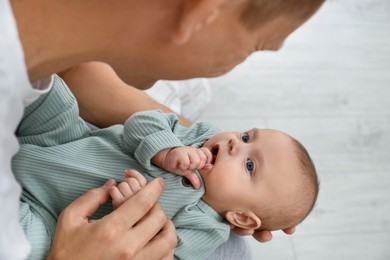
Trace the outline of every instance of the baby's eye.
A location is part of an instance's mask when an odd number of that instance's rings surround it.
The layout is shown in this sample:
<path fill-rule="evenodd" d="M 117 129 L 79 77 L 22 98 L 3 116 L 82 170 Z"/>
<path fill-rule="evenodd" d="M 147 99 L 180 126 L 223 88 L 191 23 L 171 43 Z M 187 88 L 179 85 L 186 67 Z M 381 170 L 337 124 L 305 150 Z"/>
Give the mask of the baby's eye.
<path fill-rule="evenodd" d="M 246 163 L 246 168 L 249 173 L 252 174 L 254 170 L 254 162 L 250 159 L 248 159 Z"/>
<path fill-rule="evenodd" d="M 245 143 L 249 142 L 249 134 L 247 133 L 243 133 L 241 137 L 242 141 Z"/>

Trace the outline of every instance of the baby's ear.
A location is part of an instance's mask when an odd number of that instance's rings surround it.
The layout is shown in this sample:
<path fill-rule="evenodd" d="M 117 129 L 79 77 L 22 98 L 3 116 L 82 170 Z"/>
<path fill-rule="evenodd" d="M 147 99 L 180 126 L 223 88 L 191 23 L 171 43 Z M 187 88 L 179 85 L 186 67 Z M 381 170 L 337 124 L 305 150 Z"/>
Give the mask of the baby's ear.
<path fill-rule="evenodd" d="M 252 211 L 247 211 L 243 212 L 239 211 L 228 211 L 225 216 L 225 217 L 231 225 L 244 229 L 254 229 L 252 230 L 259 228 L 261 224 L 261 222 L 260 218 L 255 215 Z"/>
<path fill-rule="evenodd" d="M 225 0 L 187 0 L 183 1 L 183 5 L 179 19 L 178 26 L 173 34 L 173 41 L 177 44 L 184 44 L 189 41 L 195 31 L 200 29 L 210 23 L 211 23 L 218 17 L 220 8 L 228 1 Z"/>

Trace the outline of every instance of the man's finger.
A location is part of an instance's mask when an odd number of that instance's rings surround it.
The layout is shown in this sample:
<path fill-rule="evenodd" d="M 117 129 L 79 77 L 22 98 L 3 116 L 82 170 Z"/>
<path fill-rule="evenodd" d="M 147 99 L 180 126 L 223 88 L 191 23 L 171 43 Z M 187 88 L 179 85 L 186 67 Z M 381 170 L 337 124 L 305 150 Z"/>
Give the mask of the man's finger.
<path fill-rule="evenodd" d="M 289 227 L 291 228 L 283 229 L 283 232 L 289 235 L 293 235 L 291 234 L 295 233 L 295 227 Z"/>
<path fill-rule="evenodd" d="M 236 234 L 242 236 L 249 236 L 253 235 L 254 231 L 253 229 L 244 229 L 237 227 L 231 225 L 232 231 Z"/>
<path fill-rule="evenodd" d="M 109 218 L 112 223 L 121 223 L 126 222 L 126 226 L 122 226 L 127 229 L 132 227 L 153 207 L 159 198 L 163 190 L 164 182 L 162 178 L 156 178 L 144 187 L 132 197 L 127 200 L 117 209 L 106 217 Z"/>
<path fill-rule="evenodd" d="M 138 221 L 136 225 L 132 229 L 132 236 L 135 234 L 139 234 L 143 237 L 136 237 L 141 244 L 141 242 L 146 245 L 164 226 L 168 220 L 168 219 L 160 204 L 157 202 L 143 218 Z"/>
<path fill-rule="evenodd" d="M 136 254 L 138 254 L 164 227 L 168 221 L 168 220 L 160 205 L 157 202 L 148 213 L 141 219 L 131 228 L 121 231 L 121 240 L 115 246 L 118 250 L 125 249 Z M 133 243 L 129 243 L 129 241 L 137 241 Z M 110 213 L 112 214 L 116 212 Z"/>
<path fill-rule="evenodd" d="M 168 255 L 160 259 L 161 260 L 173 260 L 174 258 L 174 250 L 172 250 Z"/>
<path fill-rule="evenodd" d="M 260 242 L 265 243 L 263 242 L 267 242 L 271 240 L 272 240 L 272 233 L 270 231 L 266 230 L 261 230 L 263 231 L 256 231 L 252 236 L 257 240 Z"/>
<path fill-rule="evenodd" d="M 89 217 L 94 214 L 94 213 L 98 208 L 109 200 L 110 196 L 109 192 L 110 188 L 116 184 L 115 180 L 111 180 L 108 181 L 101 187 L 90 190 L 86 193 L 77 199 L 67 207 L 64 211 L 72 212 L 73 217 L 77 217 L 85 220 Z"/>
<path fill-rule="evenodd" d="M 135 258 L 136 260 L 143 259 L 161 259 L 161 255 L 167 255 L 163 258 L 164 260 L 173 259 L 174 253 L 174 249 L 177 244 L 177 238 L 175 228 L 171 221 L 167 221 L 163 228 L 138 254 Z"/>

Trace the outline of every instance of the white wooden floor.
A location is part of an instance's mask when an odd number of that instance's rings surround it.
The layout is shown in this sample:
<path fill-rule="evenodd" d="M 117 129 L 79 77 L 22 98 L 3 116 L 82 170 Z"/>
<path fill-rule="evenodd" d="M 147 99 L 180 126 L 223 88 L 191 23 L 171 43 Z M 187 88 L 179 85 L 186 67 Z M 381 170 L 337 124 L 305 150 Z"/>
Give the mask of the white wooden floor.
<path fill-rule="evenodd" d="M 244 130 L 254 127 L 264 127 L 280 129 L 298 138 L 307 148 L 315 161 L 321 181 L 321 189 L 317 205 L 311 216 L 298 227 L 296 234 L 290 237 L 277 232 L 271 242 L 263 244 L 253 242 L 254 259 L 269 260 L 390 260 L 390 0 L 327 0 L 321 10 L 307 23 L 287 39 L 283 49 L 275 53 L 260 53 L 252 56 L 230 73 L 220 78 L 210 80 L 213 94 L 212 103 L 202 119 L 212 121 L 224 130 L 240 129 Z"/>

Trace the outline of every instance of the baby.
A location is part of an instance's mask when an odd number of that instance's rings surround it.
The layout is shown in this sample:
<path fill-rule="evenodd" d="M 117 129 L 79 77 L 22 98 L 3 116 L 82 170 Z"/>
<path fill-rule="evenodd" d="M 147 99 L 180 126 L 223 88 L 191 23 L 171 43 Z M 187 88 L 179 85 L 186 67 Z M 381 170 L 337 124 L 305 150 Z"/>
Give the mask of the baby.
<path fill-rule="evenodd" d="M 165 188 L 160 200 L 165 212 L 175 225 L 179 241 L 174 255 L 178 259 L 204 259 L 229 238 L 230 228 L 277 230 L 297 225 L 309 214 L 315 203 L 318 192 L 318 182 L 314 166 L 307 152 L 298 141 L 279 131 L 267 129 L 253 129 L 246 132 L 221 132 L 213 126 L 205 122 L 196 123 L 188 128 L 181 126 L 175 114 L 165 114 L 159 111 L 149 111 L 135 114 L 122 125 L 91 131 L 83 120 L 79 118 L 77 102 L 65 84 L 59 77 L 55 77 L 52 90 L 29 106 L 17 131 L 21 148 L 13 160 L 13 171 L 23 187 L 20 210 L 20 221 L 33 248 L 30 259 L 40 259 L 46 256 L 50 248 L 58 216 L 63 209 L 84 192 L 100 185 L 108 179 L 123 180 L 117 187 L 111 189 L 112 202 L 115 209 L 150 180 L 161 175 L 165 181 Z M 103 205 L 93 218 L 101 218 L 112 210 L 111 205 Z M 129 172 L 124 181 L 121 173 L 126 169 L 134 169 L 142 173 Z"/>

